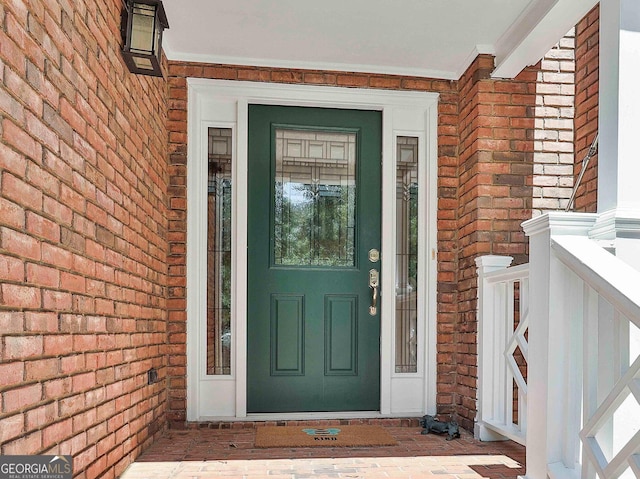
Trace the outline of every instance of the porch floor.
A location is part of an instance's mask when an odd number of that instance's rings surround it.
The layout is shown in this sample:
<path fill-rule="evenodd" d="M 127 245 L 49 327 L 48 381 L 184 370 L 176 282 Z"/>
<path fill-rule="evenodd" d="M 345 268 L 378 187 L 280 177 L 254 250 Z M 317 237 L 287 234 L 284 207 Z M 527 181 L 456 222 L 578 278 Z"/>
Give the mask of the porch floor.
<path fill-rule="evenodd" d="M 189 479 L 211 477 L 221 477 L 227 479 L 304 479 L 308 478 L 417 479 L 437 477 L 441 479 L 456 478 L 462 479 L 499 478 L 511 479 L 524 474 L 525 448 L 513 442 L 478 442 L 469 432 L 461 430 L 461 438 L 446 442 L 446 436 L 434 435 L 422 435 L 416 420 L 376 420 L 375 424 L 382 424 L 398 442 L 396 446 L 334 448 L 328 447 L 259 449 L 254 447 L 256 427 L 255 423 L 233 423 L 187 430 L 169 430 L 145 452 L 121 475 L 121 479 Z M 306 421 L 303 425 L 324 426 L 355 423 L 353 421 Z M 287 425 L 303 424 L 289 421 Z"/>

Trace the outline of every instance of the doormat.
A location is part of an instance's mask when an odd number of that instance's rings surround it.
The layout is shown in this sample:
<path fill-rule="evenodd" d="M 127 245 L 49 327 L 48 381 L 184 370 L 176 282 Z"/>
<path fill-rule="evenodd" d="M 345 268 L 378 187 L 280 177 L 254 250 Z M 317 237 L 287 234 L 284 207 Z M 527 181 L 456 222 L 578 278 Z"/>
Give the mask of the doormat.
<path fill-rule="evenodd" d="M 360 425 L 350 426 L 331 426 L 324 428 L 317 428 L 306 426 L 265 426 L 256 428 L 255 448 L 294 447 L 358 447 L 381 446 L 392 446 L 397 444 L 394 438 L 382 426 Z"/>

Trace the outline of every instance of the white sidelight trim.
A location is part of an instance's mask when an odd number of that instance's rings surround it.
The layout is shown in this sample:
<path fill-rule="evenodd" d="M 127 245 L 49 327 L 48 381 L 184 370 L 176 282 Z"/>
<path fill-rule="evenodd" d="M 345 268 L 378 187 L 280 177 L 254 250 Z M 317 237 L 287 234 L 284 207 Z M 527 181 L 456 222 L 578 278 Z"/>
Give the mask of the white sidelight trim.
<path fill-rule="evenodd" d="M 189 78 L 188 83 L 187 241 L 187 421 L 256 418 L 246 411 L 247 305 L 247 262 L 248 158 L 247 154 L 248 128 L 248 104 L 258 104 L 375 110 L 382 112 L 382 232 L 381 259 L 382 263 L 381 296 L 381 383 L 380 411 L 355 413 L 375 417 L 432 414 L 436 412 L 436 375 L 437 189 L 437 93 L 344 88 L 202 79 Z M 206 229 L 201 222 L 206 216 L 206 133 L 209 126 L 231 127 L 234 133 L 232 180 L 232 294 L 231 307 L 233 343 L 231 376 L 206 376 L 203 329 L 206 325 L 206 260 Z M 396 181 L 394 139 L 400 134 L 420 137 L 419 151 L 420 196 L 420 217 L 426 219 L 419 234 L 420 268 L 425 279 L 419 313 L 423 328 L 418 374 L 394 375 L 393 331 L 395 312 L 395 302 L 384 298 L 395 298 L 395 186 Z M 330 414 L 336 417 L 354 417 L 352 412 Z M 296 417 L 292 414 L 278 417 Z"/>

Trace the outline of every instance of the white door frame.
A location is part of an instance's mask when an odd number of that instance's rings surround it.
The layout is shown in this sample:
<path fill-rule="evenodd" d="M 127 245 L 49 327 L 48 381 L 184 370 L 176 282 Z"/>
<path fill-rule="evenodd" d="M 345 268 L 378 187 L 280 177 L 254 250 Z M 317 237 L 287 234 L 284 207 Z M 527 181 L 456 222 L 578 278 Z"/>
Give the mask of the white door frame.
<path fill-rule="evenodd" d="M 374 416 L 396 416 L 434 414 L 436 409 L 436 376 L 437 188 L 437 93 L 328 87 L 188 78 L 187 234 L 187 420 L 195 421 L 243 419 L 247 417 L 246 406 L 247 310 L 248 104 L 259 104 L 373 110 L 382 111 L 382 234 L 381 257 L 383 275 L 381 279 L 381 345 L 380 410 L 367 414 Z M 230 128 L 233 132 L 232 202 L 232 289 L 231 294 L 232 374 L 227 376 L 206 375 L 206 259 L 206 229 L 207 133 L 209 127 Z M 419 223 L 419 255 L 418 276 L 422 278 L 418 304 L 419 324 L 424 325 L 422 332 L 418 331 L 419 360 L 417 373 L 396 374 L 393 367 L 394 301 L 384 301 L 395 296 L 395 277 L 385 272 L 395 272 L 395 234 L 384 234 L 395 231 L 396 211 L 396 177 L 395 154 L 397 136 L 411 136 L 419 138 L 419 217 L 427 220 Z M 365 413 L 316 413 L 312 417 L 362 417 Z M 297 417 L 294 413 L 277 417 Z"/>

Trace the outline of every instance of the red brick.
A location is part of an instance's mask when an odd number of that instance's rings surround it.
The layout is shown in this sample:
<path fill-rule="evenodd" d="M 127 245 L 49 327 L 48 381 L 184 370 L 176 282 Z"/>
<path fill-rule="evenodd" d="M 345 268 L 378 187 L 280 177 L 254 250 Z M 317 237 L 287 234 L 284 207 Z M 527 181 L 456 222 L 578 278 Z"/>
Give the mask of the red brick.
<path fill-rule="evenodd" d="M 402 87 L 403 89 L 423 91 L 428 91 L 433 89 L 433 81 L 429 79 L 409 78 L 402 80 Z"/>
<path fill-rule="evenodd" d="M 17 311 L 0 311 L 0 330 L 6 335 L 13 333 L 21 333 L 25 331 L 24 313 Z"/>
<path fill-rule="evenodd" d="M 58 329 L 58 318 L 56 312 L 25 312 L 25 329 L 31 333 L 44 332 L 56 332 Z"/>
<path fill-rule="evenodd" d="M 337 82 L 336 82 L 338 86 L 355 87 L 367 87 L 369 84 L 369 77 L 364 75 L 346 74 L 338 74 L 337 77 Z"/>
<path fill-rule="evenodd" d="M 8 91 L 16 98 L 25 103 L 27 108 L 31 110 L 32 113 L 26 112 L 25 113 L 33 118 L 33 114 L 40 115 L 43 107 L 43 102 L 42 98 L 22 77 L 8 68 L 5 73 L 5 85 Z"/>
<path fill-rule="evenodd" d="M 97 337 L 93 335 L 76 335 L 72 338 L 74 338 L 73 351 L 89 351 L 97 349 Z"/>
<path fill-rule="evenodd" d="M 59 152 L 59 139 L 57 134 L 38 118 L 30 113 L 26 113 L 26 130 L 44 147 L 55 153 Z"/>
<path fill-rule="evenodd" d="M 305 72 L 303 75 L 304 83 L 315 84 L 335 85 L 337 82 L 337 77 L 335 74 L 322 72 Z"/>
<path fill-rule="evenodd" d="M 56 377 L 59 373 L 59 360 L 56 358 L 51 358 L 47 359 L 43 359 L 34 361 L 30 361 L 25 364 L 25 381 L 41 381 Z M 46 341 L 45 344 L 45 354 L 48 354 L 46 350 Z"/>
<path fill-rule="evenodd" d="M 16 308 L 31 308 L 33 309 L 41 307 L 41 295 L 39 289 L 27 286 L 8 284 L 1 284 L 2 297 L 0 303 L 1 304 L 7 307 Z"/>
<path fill-rule="evenodd" d="M 72 433 L 72 419 L 68 418 L 45 428 L 42 432 L 42 442 L 45 449 L 55 444 L 59 444 L 63 438 L 69 437 Z"/>
<path fill-rule="evenodd" d="M 25 362 L 21 361 L 10 362 L 0 363 L 0 377 L 2 378 L 4 386 L 11 386 L 21 384 L 24 380 Z M 2 435 L 2 431 L 0 431 L 0 438 Z M 0 429 L 4 429 L 4 421 L 3 424 L 3 428 Z"/>
<path fill-rule="evenodd" d="M 74 193 L 81 196 L 86 199 L 95 199 L 97 189 L 95 184 L 93 184 L 91 180 L 82 175 L 78 173 L 73 173 L 73 183 Z"/>
<path fill-rule="evenodd" d="M 62 203 L 52 198 L 45 196 L 43 202 L 43 212 L 48 215 L 56 218 L 58 222 L 66 225 L 70 225 L 73 217 L 73 213 L 72 210 Z"/>
<path fill-rule="evenodd" d="M 74 130 L 73 143 L 73 148 L 83 157 L 91 164 L 96 164 L 96 157 L 97 157 L 95 149 L 90 145 L 88 141 L 76 132 Z"/>
<path fill-rule="evenodd" d="M 41 451 L 41 433 L 38 431 L 26 435 L 15 440 L 9 441 L 3 444 L 3 453 L 6 455 L 26 455 L 35 454 Z"/>
<path fill-rule="evenodd" d="M 0 428 L 0 443 L 5 443 L 14 438 L 23 434 L 25 430 L 24 417 L 22 414 L 18 414 L 8 417 L 4 417 L 2 420 L 2 428 Z M 0 364 L 0 371 L 2 371 L 2 367 Z"/>
<path fill-rule="evenodd" d="M 60 366 L 61 374 L 65 375 L 68 374 L 73 374 L 80 370 L 84 370 L 86 366 L 86 362 L 83 355 L 77 355 L 65 356 L 60 359 Z"/>
<path fill-rule="evenodd" d="M 24 25 L 26 22 L 28 13 L 29 13 L 23 1 L 19 0 L 12 0 L 4 3 L 7 5 L 6 7 L 2 6 L 0 10 L 4 22 L 5 7 L 9 13 L 10 11 L 13 17 L 15 17 L 20 25 Z"/>
<path fill-rule="evenodd" d="M 84 293 L 86 290 L 86 279 L 82 276 L 64 272 L 62 272 L 60 276 L 60 287 L 65 290 L 78 293 Z"/>
<path fill-rule="evenodd" d="M 5 197 L 13 200 L 17 203 L 38 211 L 42 208 L 43 202 L 43 195 L 41 191 L 18 178 L 10 174 L 4 173 L 2 176 L 2 192 Z"/>
<path fill-rule="evenodd" d="M 42 398 L 42 385 L 38 383 L 6 391 L 3 394 L 3 412 L 8 413 L 26 409 L 40 402 Z"/>
<path fill-rule="evenodd" d="M 94 261 L 88 258 L 75 254 L 77 255 L 73 255 L 72 267 L 75 273 L 82 274 L 88 276 L 95 276 L 96 272 L 96 265 Z"/>
<path fill-rule="evenodd" d="M 61 202 L 73 210 L 83 213 L 85 210 L 85 198 L 81 195 L 64 184 L 62 184 L 60 198 Z"/>
<path fill-rule="evenodd" d="M 65 311 L 71 310 L 72 306 L 72 297 L 70 293 L 60 291 L 56 291 L 44 290 L 42 293 L 42 301 L 44 309 L 51 309 Z"/>
<path fill-rule="evenodd" d="M 57 246 L 44 243 L 42 246 L 42 259 L 49 264 L 54 265 L 60 268 L 71 269 L 73 265 L 73 255 L 68 251 L 62 248 Z"/>
<path fill-rule="evenodd" d="M 10 148 L 2 143 L 0 143 L 0 156 L 2 168 L 13 173 L 19 177 L 26 177 L 27 160 L 23 155 Z M 1 95 L 2 90 L 0 90 Z"/>
<path fill-rule="evenodd" d="M 77 133 L 81 135 L 86 135 L 87 123 L 83 117 L 78 113 L 73 105 L 64 97 L 60 102 L 60 117 L 67 122 L 72 129 Z"/>
<path fill-rule="evenodd" d="M 0 30 L 0 56 L 6 63 L 10 65 L 19 73 L 24 73 L 26 69 L 26 63 L 24 53 L 20 47 L 10 38 L 7 35 L 3 30 Z"/>
<path fill-rule="evenodd" d="M 60 241 L 60 227 L 54 222 L 36 214 L 27 211 L 27 220 L 26 224 L 28 232 L 32 234 L 56 243 Z"/>
<path fill-rule="evenodd" d="M 71 335 L 63 334 L 57 334 L 55 335 L 49 335 L 44 338 L 44 354 L 50 356 L 62 356 L 67 354 L 73 351 L 73 339 Z"/>
<path fill-rule="evenodd" d="M 103 456 L 86 468 L 86 474 L 88 478 L 95 478 L 101 476 L 107 465 L 107 460 L 106 456 Z"/>
<path fill-rule="evenodd" d="M 45 398 L 50 399 L 58 399 L 63 396 L 67 395 L 71 392 L 72 388 L 71 382 L 71 378 L 67 377 L 63 378 L 54 379 L 47 381 L 44 385 L 44 390 Z M 61 373 L 62 371 L 62 359 L 61 361 Z"/>
<path fill-rule="evenodd" d="M 12 202 L 0 197 L 0 209 L 2 212 L 2 216 L 0 216 L 0 224 L 2 224 L 20 229 L 24 228 L 25 216 L 24 208 L 18 204 Z"/>
<path fill-rule="evenodd" d="M 58 408 L 57 403 L 52 402 L 30 410 L 26 412 L 26 426 L 28 430 L 39 429 L 44 425 L 51 423 L 58 417 Z"/>
<path fill-rule="evenodd" d="M 27 275 L 27 282 L 35 285 L 53 288 L 58 288 L 60 285 L 60 273 L 57 269 L 44 266 L 37 264 L 32 264 L 28 264 L 26 269 Z"/>

